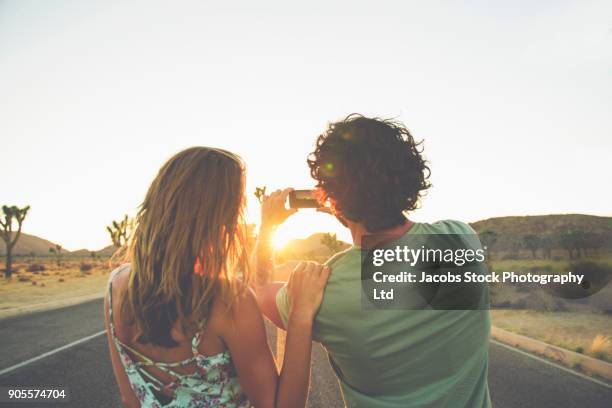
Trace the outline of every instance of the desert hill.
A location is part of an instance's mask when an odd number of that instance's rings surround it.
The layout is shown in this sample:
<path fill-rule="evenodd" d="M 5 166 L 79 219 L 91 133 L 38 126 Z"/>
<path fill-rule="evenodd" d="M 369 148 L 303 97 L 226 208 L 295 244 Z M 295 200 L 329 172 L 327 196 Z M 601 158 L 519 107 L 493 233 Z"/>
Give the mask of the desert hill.
<path fill-rule="evenodd" d="M 501 235 L 514 235 L 560 233 L 573 230 L 594 233 L 604 237 L 612 237 L 612 217 L 607 217 L 579 214 L 555 214 L 553 215 L 495 217 L 470 223 L 472 227 L 479 233 L 486 231 L 493 231 Z M 322 243 L 323 233 L 316 233 L 304 239 L 295 239 L 290 241 L 280 250 L 287 255 L 327 254 L 330 250 Z M 33 235 L 22 233 L 14 249 L 14 255 L 29 255 L 33 253 L 37 256 L 49 255 L 49 248 L 55 246 L 55 243 Z M 109 256 L 114 253 L 115 249 L 112 245 L 94 252 L 100 256 Z M 65 255 L 84 256 L 89 256 L 91 251 L 87 249 L 82 249 L 74 252 L 65 251 Z M 0 242 L 0 256 L 5 254 L 4 242 Z M 349 244 L 341 241 L 341 249 L 349 248 Z"/>
<path fill-rule="evenodd" d="M 13 256 L 28 256 L 32 254 L 36 256 L 49 256 L 49 248 L 54 247 L 56 244 L 50 241 L 40 237 L 22 232 L 20 237 L 13 249 Z M 89 257 L 92 251 L 86 249 L 82 249 L 75 251 L 68 251 L 64 249 L 62 253 L 69 256 L 80 256 Z M 99 256 L 110 256 L 114 253 L 115 249 L 112 245 L 94 252 Z M 4 256 L 6 253 L 6 249 L 3 241 L 0 240 L 0 256 Z"/>
<path fill-rule="evenodd" d="M 92 252 L 94 252 L 98 256 L 106 257 L 108 256 L 112 256 L 116 250 L 116 248 L 112 245 L 110 245 L 100 250 L 96 251 L 91 251 L 87 249 L 81 249 L 68 253 L 72 256 L 82 257 L 86 257 L 90 256 Z"/>
<path fill-rule="evenodd" d="M 522 216 L 516 216 L 496 217 L 471 223 L 471 226 L 479 233 L 486 231 L 493 231 L 499 234 L 512 235 L 557 233 L 574 230 L 607 235 L 612 235 L 612 217 L 607 217 L 578 214 L 558 214 L 554 215 Z"/>
<path fill-rule="evenodd" d="M 49 247 L 55 247 L 56 244 L 52 242 L 36 236 L 24 233 L 22 233 L 13 250 L 13 255 L 29 255 L 33 253 L 38 256 L 45 255 L 49 255 Z M 0 241 L 0 255 L 4 255 L 6 252 L 4 241 Z"/>

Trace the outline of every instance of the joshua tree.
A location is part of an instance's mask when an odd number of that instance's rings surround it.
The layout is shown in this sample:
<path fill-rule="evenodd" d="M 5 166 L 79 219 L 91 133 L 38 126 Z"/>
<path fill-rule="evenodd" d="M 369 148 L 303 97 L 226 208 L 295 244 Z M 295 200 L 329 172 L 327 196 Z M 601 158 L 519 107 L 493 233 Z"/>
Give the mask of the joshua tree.
<path fill-rule="evenodd" d="M 56 260 L 57 266 L 61 266 L 61 260 L 63 247 L 61 245 L 57 244 L 56 243 L 55 247 L 50 247 L 48 251 L 56 256 Z"/>
<path fill-rule="evenodd" d="M 256 187 L 254 194 L 257 199 L 261 204 L 262 202 L 266 192 L 266 186 L 261 186 L 263 187 Z"/>
<path fill-rule="evenodd" d="M 578 260 L 581 256 L 580 248 L 579 243 L 580 235 L 578 231 L 568 230 L 569 231 L 562 232 L 559 238 L 559 245 L 564 249 L 568 251 L 569 259 L 573 259 L 578 258 Z"/>
<path fill-rule="evenodd" d="M 106 228 L 110 235 L 114 246 L 117 248 L 123 247 L 127 242 L 129 234 L 131 227 L 131 222 L 126 214 L 122 220 L 118 222 L 113 220 L 111 225 L 106 227 Z"/>
<path fill-rule="evenodd" d="M 336 234 L 327 233 L 322 236 L 321 240 L 321 244 L 327 247 L 330 251 L 333 254 L 341 250 L 343 246 L 342 241 L 338 240 Z"/>
<path fill-rule="evenodd" d="M 545 235 L 540 238 L 541 249 L 542 247 L 543 251 L 543 257 L 546 259 L 550 259 L 552 256 L 552 251 L 554 243 L 551 235 Z"/>
<path fill-rule="evenodd" d="M 593 233 L 582 231 L 575 231 L 576 248 L 578 253 L 578 258 L 584 257 L 588 257 L 588 249 L 593 248 L 592 242 L 592 238 Z"/>
<path fill-rule="evenodd" d="M 22 208 L 19 208 L 15 206 L 4 206 L 2 206 L 2 214 L 0 214 L 0 225 L 2 229 L 0 233 L 5 243 L 6 249 L 6 256 L 5 277 L 10 278 L 12 271 L 12 251 L 21 234 L 22 224 L 31 206 L 26 206 Z M 17 224 L 17 230 L 13 231 L 14 220 Z"/>
<path fill-rule="evenodd" d="M 532 254 L 532 258 L 534 259 L 537 257 L 537 253 L 538 249 L 543 245 L 541 245 L 542 243 L 540 237 L 534 234 L 529 234 L 524 236 L 523 241 L 525 248 L 529 249 L 530 250 Z"/>

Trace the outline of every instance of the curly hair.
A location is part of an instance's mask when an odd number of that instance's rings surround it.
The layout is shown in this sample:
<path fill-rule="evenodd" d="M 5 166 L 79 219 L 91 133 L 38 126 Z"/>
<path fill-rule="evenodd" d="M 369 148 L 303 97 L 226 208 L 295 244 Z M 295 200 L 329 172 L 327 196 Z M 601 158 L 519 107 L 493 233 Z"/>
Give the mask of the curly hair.
<path fill-rule="evenodd" d="M 307 162 L 310 168 L 311 176 L 316 180 L 320 200 L 325 202 L 328 198 L 335 214 L 340 217 L 363 224 L 369 232 L 377 232 L 403 224 L 406 220 L 404 213 L 416 209 L 422 196 L 431 185 L 429 181 L 430 171 L 427 161 L 422 157 L 422 142 L 417 142 L 402 123 L 388 119 L 370 118 L 357 114 L 351 114 L 341 121 L 329 124 L 327 130 L 317 138 L 315 151 L 308 156 Z"/>

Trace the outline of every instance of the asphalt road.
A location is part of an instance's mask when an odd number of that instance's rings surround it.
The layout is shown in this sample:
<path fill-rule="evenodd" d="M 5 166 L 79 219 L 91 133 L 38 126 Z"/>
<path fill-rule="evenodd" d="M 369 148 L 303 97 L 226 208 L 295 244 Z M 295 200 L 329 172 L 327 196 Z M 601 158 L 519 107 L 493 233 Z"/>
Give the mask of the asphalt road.
<path fill-rule="evenodd" d="M 492 343 L 490 351 L 490 366 L 489 383 L 494 406 L 502 408 L 549 407 L 603 408 L 612 406 L 612 389 L 577 376 L 508 348 Z M 47 402 L 38 404 L 24 403 L 0 403 L 0 407 L 85 407 L 89 408 L 121 406 L 109 359 L 106 338 L 102 335 L 80 343 L 11 371 L 0 376 L 0 387 L 29 387 L 55 386 L 69 389 L 70 401 L 59 403 Z M 79 305 L 4 320 L 0 320 L 0 371 L 103 330 L 102 301 L 96 300 Z M 336 380 L 331 372 L 324 352 L 318 344 L 314 349 L 312 371 L 312 384 L 308 406 L 329 408 L 343 407 Z M 276 341 L 274 330 L 269 330 L 271 345 L 275 348 Z"/>

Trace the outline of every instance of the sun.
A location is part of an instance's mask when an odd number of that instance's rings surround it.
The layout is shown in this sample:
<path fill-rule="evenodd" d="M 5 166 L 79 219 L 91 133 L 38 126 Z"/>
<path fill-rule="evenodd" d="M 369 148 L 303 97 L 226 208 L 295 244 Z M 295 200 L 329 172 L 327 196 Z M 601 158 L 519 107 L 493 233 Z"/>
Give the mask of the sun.
<path fill-rule="evenodd" d="M 308 231 L 303 224 L 302 226 L 303 221 L 300 216 L 295 216 L 294 218 L 290 218 L 287 222 L 278 227 L 272 238 L 272 245 L 275 250 L 281 250 L 285 248 L 290 241 L 299 238 L 304 238 L 309 235 Z"/>
<path fill-rule="evenodd" d="M 351 237 L 348 230 L 342 229 L 334 218 L 326 214 L 316 213 L 313 211 L 303 211 L 291 217 L 284 223 L 277 228 L 272 238 L 272 247 L 276 250 L 280 251 L 286 248 L 287 245 L 293 241 L 307 238 L 313 234 L 323 232 L 329 232 L 336 233 L 339 239 L 350 241 Z"/>
<path fill-rule="evenodd" d="M 282 231 L 276 231 L 273 237 L 272 238 L 272 245 L 274 249 L 279 250 L 283 249 L 288 243 L 291 238 L 287 236 L 287 234 Z"/>

